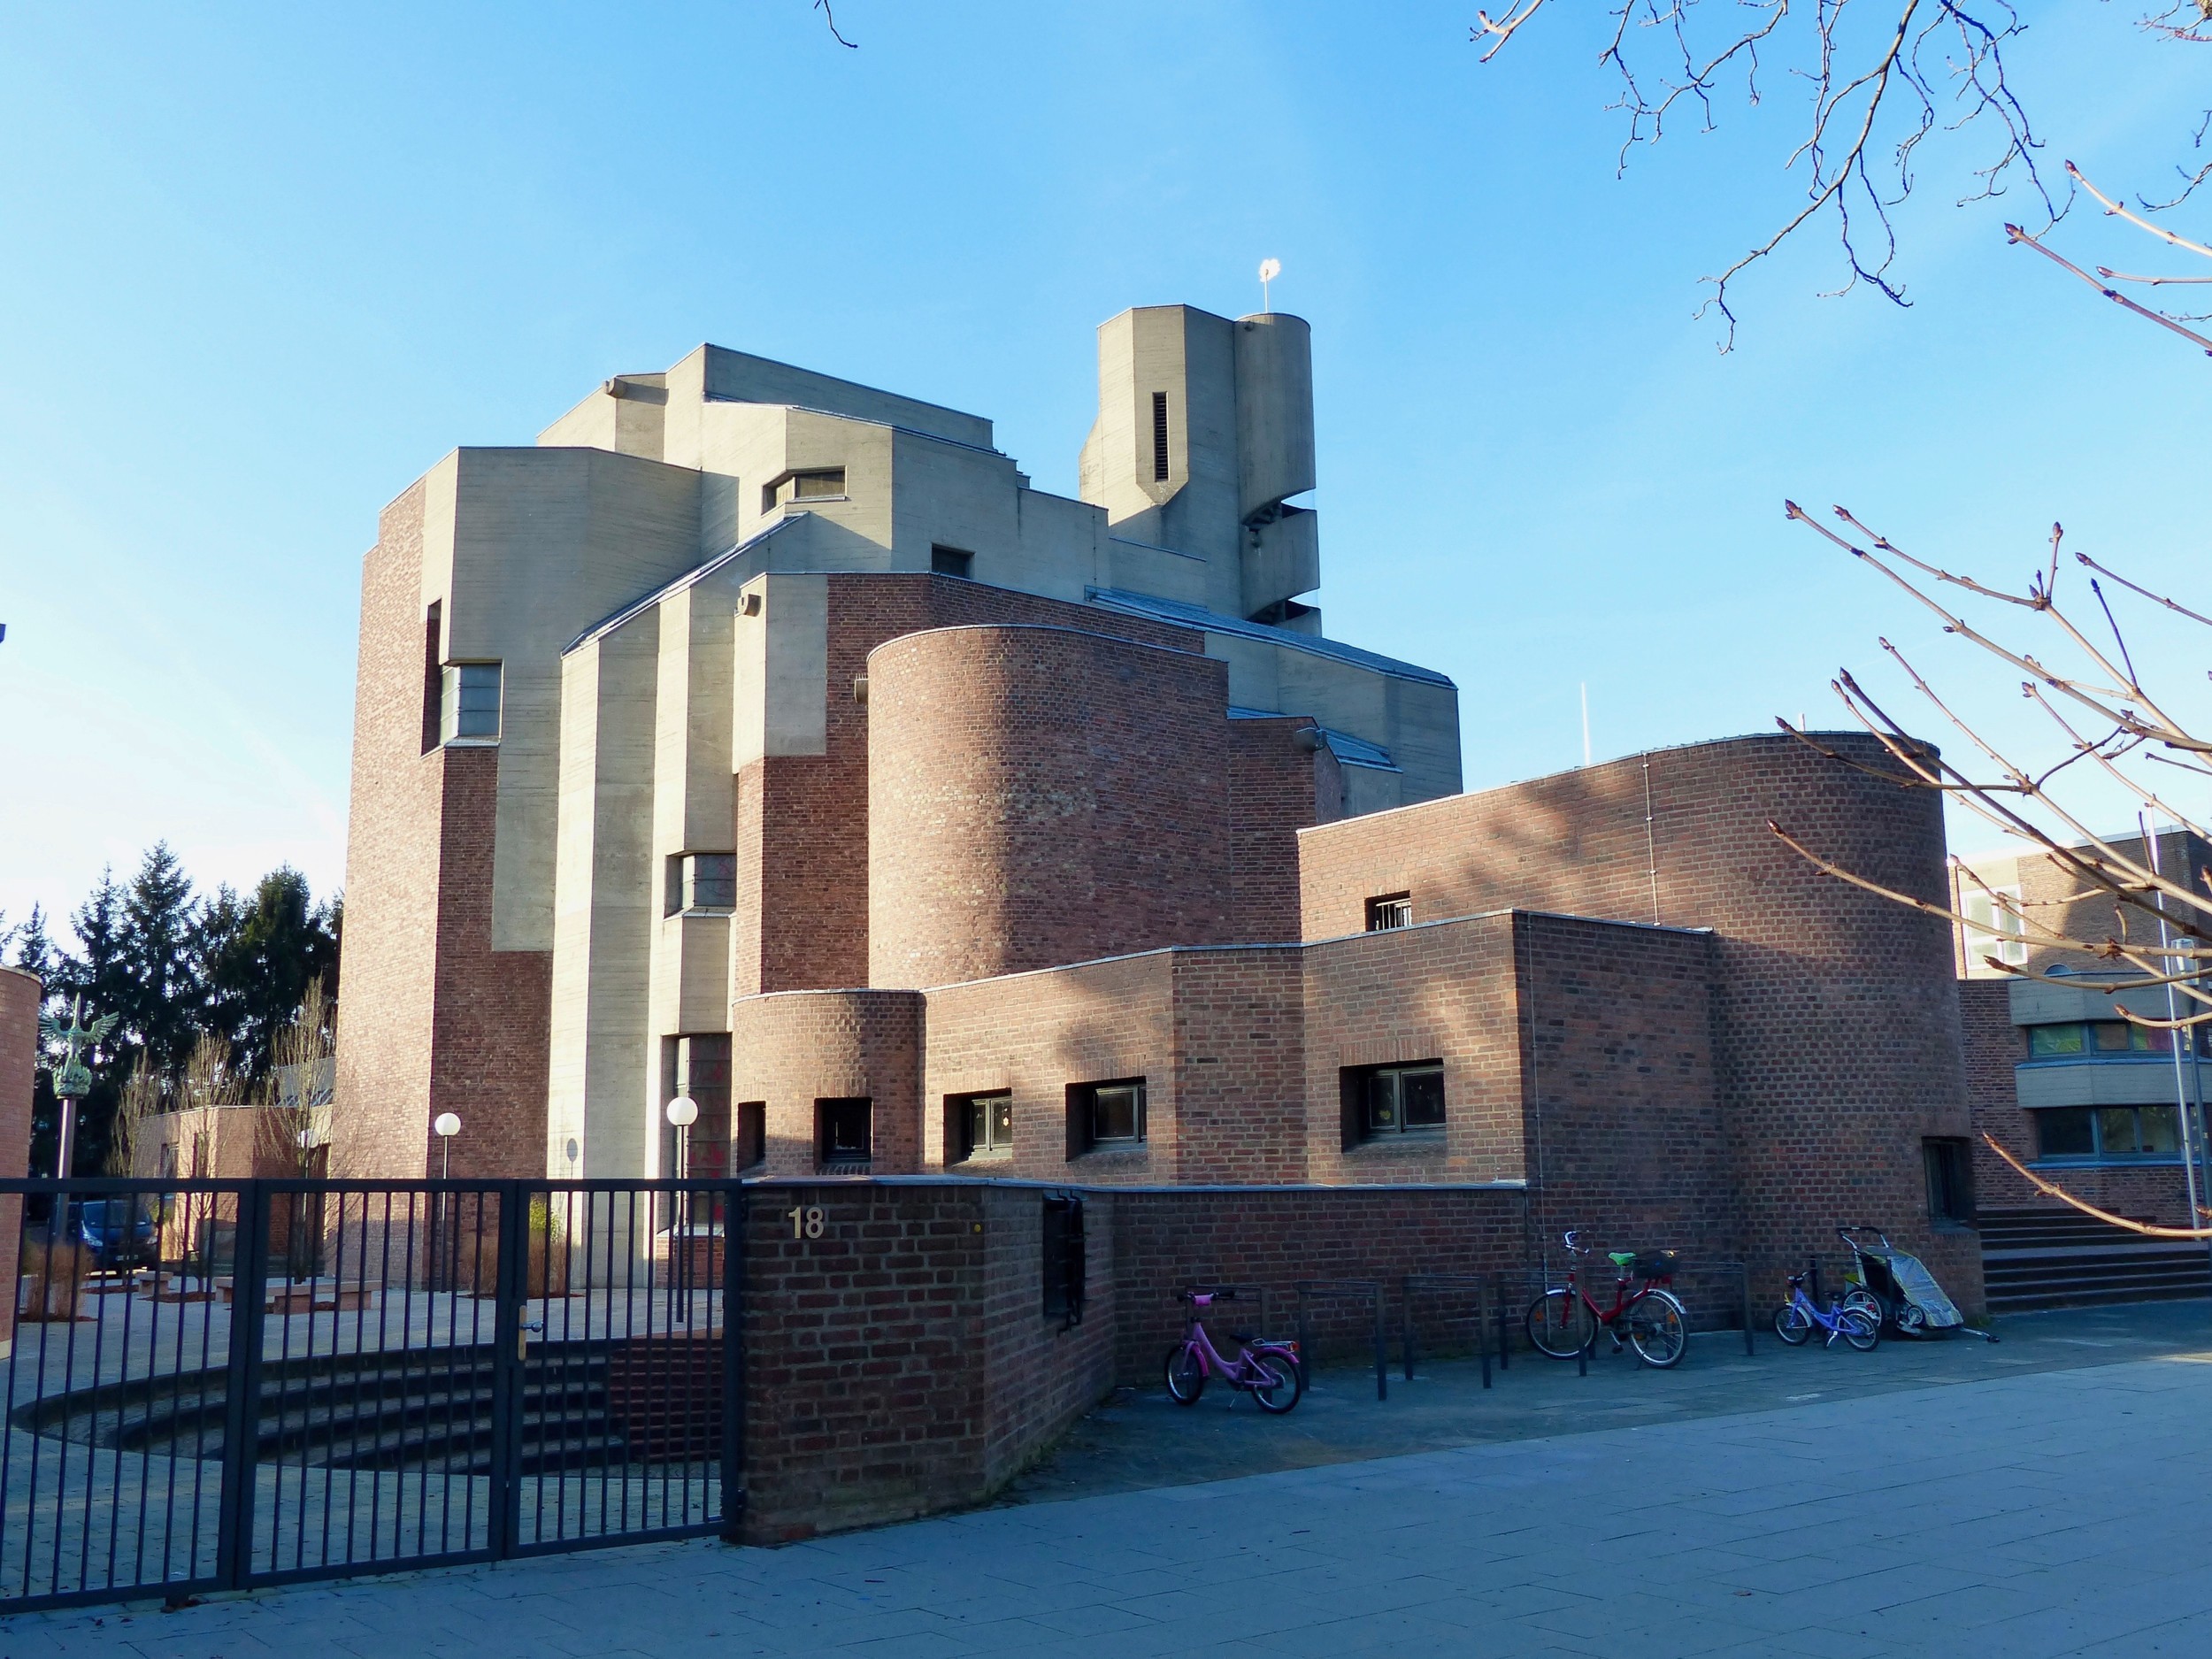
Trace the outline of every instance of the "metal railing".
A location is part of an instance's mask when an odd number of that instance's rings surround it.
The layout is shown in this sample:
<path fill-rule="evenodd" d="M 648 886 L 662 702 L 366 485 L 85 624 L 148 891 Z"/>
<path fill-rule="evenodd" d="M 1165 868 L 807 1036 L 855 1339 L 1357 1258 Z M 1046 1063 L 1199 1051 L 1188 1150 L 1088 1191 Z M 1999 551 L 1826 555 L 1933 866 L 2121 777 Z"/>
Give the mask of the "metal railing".
<path fill-rule="evenodd" d="M 216 1590 L 706 1533 L 733 1534 L 741 1510 L 741 1306 L 724 1288 L 739 1283 L 741 1197 L 734 1181 L 0 1180 L 0 1276 L 16 1279 L 12 1337 L 0 1364 L 0 1610 Z"/>

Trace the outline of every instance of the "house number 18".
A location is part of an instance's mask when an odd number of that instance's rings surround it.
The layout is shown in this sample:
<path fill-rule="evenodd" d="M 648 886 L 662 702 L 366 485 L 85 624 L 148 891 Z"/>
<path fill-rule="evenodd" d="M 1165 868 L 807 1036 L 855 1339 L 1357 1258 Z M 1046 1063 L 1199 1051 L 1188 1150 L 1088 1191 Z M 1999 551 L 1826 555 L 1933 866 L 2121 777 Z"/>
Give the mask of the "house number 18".
<path fill-rule="evenodd" d="M 818 1239 L 823 1236 L 826 1226 L 826 1212 L 822 1207 L 795 1207 L 787 1212 L 792 1225 L 793 1239 Z"/>

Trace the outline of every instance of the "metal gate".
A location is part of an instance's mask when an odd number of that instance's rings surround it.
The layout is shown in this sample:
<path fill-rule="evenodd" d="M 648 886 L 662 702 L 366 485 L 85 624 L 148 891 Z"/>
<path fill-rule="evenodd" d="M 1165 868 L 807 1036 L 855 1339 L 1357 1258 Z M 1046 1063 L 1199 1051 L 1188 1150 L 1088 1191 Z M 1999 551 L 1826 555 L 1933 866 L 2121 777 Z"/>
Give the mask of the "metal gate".
<path fill-rule="evenodd" d="M 0 1281 L 17 1286 L 0 1399 L 0 1611 L 213 1590 L 702 1534 L 734 1537 L 741 1513 L 741 1188 L 731 1181 L 79 1180 L 0 1180 Z"/>

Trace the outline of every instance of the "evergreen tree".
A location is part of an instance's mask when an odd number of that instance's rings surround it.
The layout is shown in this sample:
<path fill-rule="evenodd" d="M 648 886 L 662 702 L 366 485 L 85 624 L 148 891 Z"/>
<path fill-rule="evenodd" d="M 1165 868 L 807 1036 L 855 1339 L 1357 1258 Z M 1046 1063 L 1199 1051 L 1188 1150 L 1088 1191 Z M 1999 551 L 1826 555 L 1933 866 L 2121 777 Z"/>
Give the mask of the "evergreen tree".
<path fill-rule="evenodd" d="M 262 1076 L 270 1065 L 275 1035 L 294 1016 L 311 980 L 320 978 L 327 992 L 336 982 L 339 914 L 336 904 L 316 906 L 306 879 L 288 864 L 262 878 L 250 901 L 243 901 L 225 887 L 208 908 L 203 929 L 209 1003 L 206 1027 L 230 1039 L 250 1075 Z"/>

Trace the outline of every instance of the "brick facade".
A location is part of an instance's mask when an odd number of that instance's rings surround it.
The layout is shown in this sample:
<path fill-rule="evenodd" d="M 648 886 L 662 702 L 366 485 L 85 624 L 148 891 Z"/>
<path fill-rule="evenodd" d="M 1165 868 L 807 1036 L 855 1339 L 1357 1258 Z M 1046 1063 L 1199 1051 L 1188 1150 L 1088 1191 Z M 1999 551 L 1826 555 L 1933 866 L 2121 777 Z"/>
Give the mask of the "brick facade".
<path fill-rule="evenodd" d="M 867 1099 L 872 1102 L 874 1164 L 882 1172 L 911 1172 L 922 1161 L 919 1103 L 924 1008 L 921 995 L 899 989 L 774 993 L 739 1001 L 733 1008 L 731 1099 L 739 1114 L 752 1102 L 765 1107 L 765 1175 L 805 1178 L 818 1171 L 817 1101 L 822 1099 Z"/>
<path fill-rule="evenodd" d="M 1305 830 L 1300 836 L 1305 933 L 1311 940 L 1359 932 L 1369 896 L 1409 891 L 1415 921 L 1517 906 L 1712 929 L 1715 952 L 1715 1079 L 1733 1140 L 1745 1246 L 1763 1279 L 1832 1246 L 1836 1223 L 1871 1220 L 1924 1258 L 1964 1308 L 1981 1305 L 1978 1243 L 1970 1232 L 1935 1230 L 1928 1217 L 1921 1139 L 1968 1134 L 1970 1126 L 1949 936 L 1943 923 L 1827 877 L 1768 832 L 1770 818 L 1830 859 L 1876 882 L 1941 904 L 1947 889 L 1939 803 L 1934 796 L 1825 759 L 1792 739 L 1753 737 L 1650 753 L 1538 780 Z M 1886 756 L 1872 738 L 1846 733 L 1824 739 L 1878 774 Z"/>

